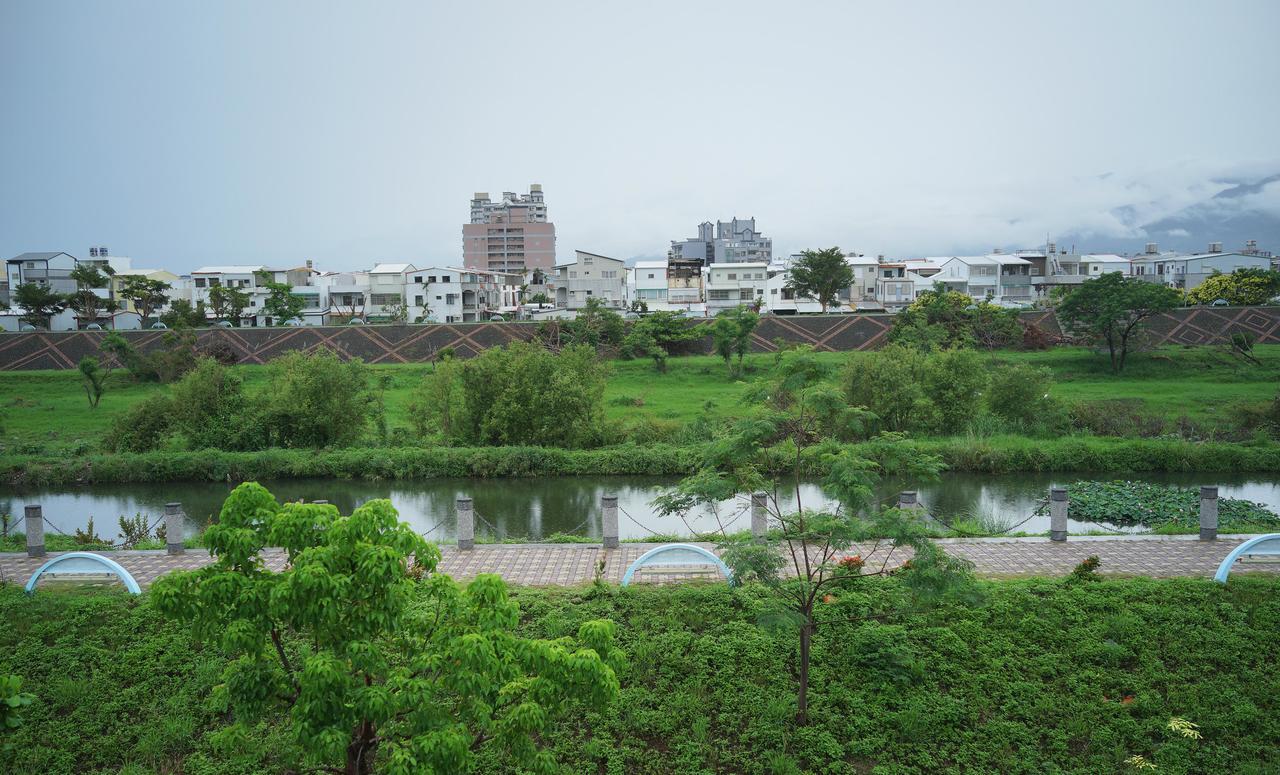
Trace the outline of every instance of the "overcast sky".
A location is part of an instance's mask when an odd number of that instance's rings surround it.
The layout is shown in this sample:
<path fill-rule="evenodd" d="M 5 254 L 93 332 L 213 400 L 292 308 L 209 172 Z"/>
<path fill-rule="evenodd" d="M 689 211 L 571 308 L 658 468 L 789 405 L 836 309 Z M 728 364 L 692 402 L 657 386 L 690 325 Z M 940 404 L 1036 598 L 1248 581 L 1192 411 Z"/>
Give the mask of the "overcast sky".
<path fill-rule="evenodd" d="M 870 254 L 939 255 L 1041 243 L 1046 235 L 1073 234 L 1097 247 L 1143 236 L 1141 226 L 1202 202 L 1224 189 L 1280 173 L 1280 3 L 1276 2 L 786 2 L 363 2 L 76 2 L 0 0 L 0 256 L 47 249 L 82 255 L 99 243 L 142 266 L 187 271 L 206 262 L 293 265 L 311 257 L 323 268 L 354 268 L 378 261 L 461 262 L 461 227 L 473 192 L 526 191 L 531 181 L 543 184 L 562 260 L 576 248 L 623 258 L 663 255 L 670 240 L 692 236 L 699 221 L 755 216 L 779 254 L 832 244 Z M 1280 215 L 1280 182 L 1220 202 Z M 1257 234 L 1224 234 L 1229 245 Z"/>

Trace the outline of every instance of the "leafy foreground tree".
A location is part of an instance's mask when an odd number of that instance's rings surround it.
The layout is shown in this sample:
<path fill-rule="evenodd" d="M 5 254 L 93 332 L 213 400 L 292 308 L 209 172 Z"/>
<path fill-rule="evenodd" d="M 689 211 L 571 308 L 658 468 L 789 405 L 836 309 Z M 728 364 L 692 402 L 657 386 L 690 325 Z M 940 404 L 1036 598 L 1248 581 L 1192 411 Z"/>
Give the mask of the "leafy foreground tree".
<path fill-rule="evenodd" d="M 108 275 L 92 264 L 77 264 L 68 277 L 76 282 L 77 290 L 68 297 L 68 303 L 76 312 L 81 322 L 86 325 L 95 323 L 101 311 L 112 312 L 118 307 L 114 301 L 99 297 L 94 291 L 107 287 L 110 281 Z"/>
<path fill-rule="evenodd" d="M 481 575 L 464 587 L 435 571 L 440 552 L 400 520 L 389 501 L 374 499 L 344 517 L 330 504 L 278 504 L 269 491 L 254 482 L 238 486 L 224 503 L 219 520 L 204 533 L 215 563 L 200 570 L 168 574 L 154 584 L 151 600 L 163 614 L 190 622 L 197 637 L 220 644 L 229 657 L 218 692 L 236 720 L 220 741 L 231 751 L 254 722 L 281 710 L 306 763 L 314 771 L 362 775 L 375 771 L 395 774 L 467 772 L 479 750 L 496 747 L 522 768 L 538 773 L 556 772 L 556 761 L 539 743 L 553 720 L 584 706 L 601 708 L 617 697 L 621 655 L 613 645 L 614 624 L 603 620 L 583 623 L 576 639 L 532 640 L 514 635 L 519 612 L 499 576 Z M 269 571 L 261 553 L 266 546 L 283 546 L 290 562 L 283 572 Z"/>
<path fill-rule="evenodd" d="M 284 325 L 293 319 L 300 318 L 305 305 L 305 300 L 300 296 L 292 293 L 292 288 L 288 284 L 272 281 L 272 273 L 263 271 L 257 274 L 259 287 L 267 288 L 268 296 L 263 302 L 263 314 L 271 318 L 276 325 Z"/>
<path fill-rule="evenodd" d="M 819 302 L 823 313 L 827 312 L 841 290 L 847 289 L 852 285 L 854 277 L 853 271 L 839 247 L 833 247 L 828 249 L 803 251 L 800 258 L 791 266 L 786 287 L 798 296 L 812 298 Z"/>
<path fill-rule="evenodd" d="M 1158 282 L 1149 282 L 1136 277 L 1126 277 L 1114 271 L 1086 281 L 1066 295 L 1057 306 L 1057 315 L 1064 328 L 1093 342 L 1107 345 L 1113 373 L 1122 372 L 1128 355 L 1152 316 L 1176 308 L 1181 300 L 1181 293 Z"/>
<path fill-rule="evenodd" d="M 733 536 L 722 528 L 722 556 L 738 583 L 757 582 L 771 589 L 774 608 L 761 619 L 763 625 L 788 629 L 798 635 L 796 722 L 802 726 L 809 722 L 808 692 L 812 639 L 825 621 L 877 619 L 866 595 L 903 595 L 894 605 L 901 608 L 926 606 L 971 590 L 970 563 L 950 556 L 929 539 L 925 526 L 909 512 L 875 509 L 873 484 L 881 473 L 921 476 L 936 475 L 942 464 L 938 458 L 901 449 L 896 458 L 875 462 L 859 457 L 842 442 L 861 436 L 869 412 L 847 404 L 810 348 L 782 353 L 772 375 L 753 384 L 745 398 L 755 406 L 726 437 L 711 443 L 699 470 L 654 502 L 661 514 L 683 516 L 695 508 L 755 492 L 766 493 L 771 532 L 764 542 Z M 808 474 L 824 468 L 826 473 L 820 487 L 840 505 L 831 511 L 805 503 L 800 486 Z M 897 574 L 904 583 L 890 586 L 865 583 L 871 578 Z M 783 492 L 794 498 L 795 509 L 783 508 Z M 835 595 L 861 592 L 841 601 Z M 914 553 L 903 563 L 904 548 Z"/>

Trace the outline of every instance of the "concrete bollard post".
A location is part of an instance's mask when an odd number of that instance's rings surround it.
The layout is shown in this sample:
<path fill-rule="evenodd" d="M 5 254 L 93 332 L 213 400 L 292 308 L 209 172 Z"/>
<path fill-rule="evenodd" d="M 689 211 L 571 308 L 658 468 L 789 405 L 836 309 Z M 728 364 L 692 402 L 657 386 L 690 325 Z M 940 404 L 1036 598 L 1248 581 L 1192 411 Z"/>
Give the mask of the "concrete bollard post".
<path fill-rule="evenodd" d="M 751 495 L 751 529 L 753 540 L 757 543 L 764 543 L 767 536 L 768 526 L 767 492 L 756 492 Z"/>
<path fill-rule="evenodd" d="M 472 499 L 468 497 L 458 497 L 456 501 L 457 529 L 458 548 L 463 551 L 474 550 L 475 522 Z"/>
<path fill-rule="evenodd" d="M 164 511 L 164 520 L 166 535 L 166 549 L 168 555 L 179 555 L 185 553 L 185 516 L 180 503 L 174 502 L 165 504 Z"/>
<path fill-rule="evenodd" d="M 45 557 L 44 526 L 41 505 L 27 505 L 24 510 L 27 553 L 29 557 Z"/>
<path fill-rule="evenodd" d="M 619 532 L 618 499 L 616 495 L 604 495 L 601 499 L 601 503 L 603 515 L 602 524 L 602 543 L 604 549 L 614 549 L 619 547 Z"/>
<path fill-rule="evenodd" d="M 898 498 L 897 508 L 904 510 L 914 510 L 922 508 L 919 503 L 917 491 L 901 491 Z"/>
<path fill-rule="evenodd" d="M 1058 542 L 1066 542 L 1068 530 L 1067 526 L 1069 505 L 1068 494 L 1066 488 L 1053 486 L 1050 490 L 1050 540 Z"/>
<path fill-rule="evenodd" d="M 1218 496 L 1218 488 L 1214 486 L 1201 486 L 1200 507 L 1199 536 L 1201 540 L 1216 540 L 1218 528 L 1219 505 Z"/>

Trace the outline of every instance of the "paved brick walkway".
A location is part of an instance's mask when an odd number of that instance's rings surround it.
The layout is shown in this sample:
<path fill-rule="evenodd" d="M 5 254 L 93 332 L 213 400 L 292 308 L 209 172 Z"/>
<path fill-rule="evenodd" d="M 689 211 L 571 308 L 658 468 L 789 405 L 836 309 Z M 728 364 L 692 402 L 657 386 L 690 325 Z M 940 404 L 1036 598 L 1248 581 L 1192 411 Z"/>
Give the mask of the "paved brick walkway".
<path fill-rule="evenodd" d="M 1062 544 L 1038 538 L 945 540 L 946 551 L 973 561 L 979 574 L 987 577 L 1062 576 L 1091 554 L 1101 558 L 1100 572 L 1123 575 L 1211 577 L 1221 560 L 1244 539 L 1233 536 L 1206 543 L 1190 537 L 1105 538 L 1074 538 Z M 604 560 L 603 579 L 619 583 L 628 565 L 655 544 L 626 544 L 609 552 L 597 545 L 567 544 L 481 545 L 466 553 L 444 545 L 442 571 L 462 580 L 482 573 L 496 573 L 517 585 L 577 585 L 593 580 L 599 561 Z M 121 564 L 145 587 L 161 574 L 180 568 L 192 569 L 210 562 L 205 550 L 193 550 L 172 558 L 162 550 L 104 552 Z M 0 553 L 0 578 L 23 584 L 42 561 L 20 554 Z M 884 548 L 863 546 L 861 552 L 871 566 L 887 561 L 891 567 L 910 558 L 902 549 L 889 556 Z M 699 573 L 644 574 L 643 582 L 667 582 L 707 577 Z M 284 566 L 284 553 L 272 550 L 265 555 L 269 566 L 276 570 Z M 1280 572 L 1280 564 L 1245 565 L 1241 570 Z"/>

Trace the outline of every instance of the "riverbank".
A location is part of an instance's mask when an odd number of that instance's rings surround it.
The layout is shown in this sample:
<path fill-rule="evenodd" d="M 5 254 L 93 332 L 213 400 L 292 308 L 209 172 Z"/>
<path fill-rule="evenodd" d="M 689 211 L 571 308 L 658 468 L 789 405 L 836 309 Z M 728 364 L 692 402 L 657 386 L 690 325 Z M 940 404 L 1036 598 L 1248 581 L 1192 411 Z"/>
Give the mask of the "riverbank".
<path fill-rule="evenodd" d="M 695 470 L 703 450 L 702 445 L 625 445 L 589 450 L 570 450 L 536 447 L 398 447 L 327 450 L 269 450 L 258 452 L 200 451 L 70 455 L 13 455 L 0 458 L 0 486 L 16 490 L 40 487 L 93 484 L 163 482 L 227 482 L 313 478 L 384 480 L 451 477 L 474 478 L 532 477 L 579 475 L 630 475 L 683 476 Z M 1280 442 L 1241 443 L 1078 436 L 1043 439 L 1008 436 L 864 442 L 850 446 L 871 460 L 888 460 L 894 447 L 909 446 L 920 452 L 939 455 L 949 471 L 997 474 L 1020 472 L 1091 472 L 1107 474 L 1192 471 L 1215 472 L 1280 472 Z M 814 463 L 809 473 L 821 475 L 820 464 Z"/>
<path fill-rule="evenodd" d="M 1042 579 L 982 583 L 983 605 L 947 605 L 932 618 L 889 609 L 882 623 L 850 622 L 838 614 L 817 631 L 810 685 L 811 727 L 795 729 L 790 633 L 756 627 L 766 601 L 760 589 L 704 585 L 652 588 L 516 589 L 522 635 L 553 638 L 575 630 L 582 621 L 604 617 L 616 621 L 618 643 L 629 657 L 620 699 L 607 711 L 586 713 L 555 729 L 546 741 L 566 771 L 666 775 L 673 772 L 870 772 L 929 773 L 947 771 L 1096 773 L 1125 771 L 1124 759 L 1137 754 L 1171 772 L 1270 772 L 1280 768 L 1280 718 L 1270 712 L 1280 688 L 1273 666 L 1280 661 L 1280 578 L 1234 578 L 1225 586 L 1202 580 L 1107 579 L 1087 584 Z M 0 590 L 0 673 L 18 673 L 36 701 L 21 711 L 26 724 L 7 735 L 0 770 L 12 772 L 184 771 L 215 775 L 286 771 L 296 764 L 296 745 L 272 722 L 252 728 L 232 748 L 218 742 L 227 720 L 215 690 L 225 658 L 138 599 L 104 592 L 43 591 L 30 598 L 10 586 Z M 1201 740 L 1183 739 L 1166 728 L 1172 716 L 1199 724 Z M 500 759 L 485 759 L 476 771 L 505 774 L 516 769 Z"/>

